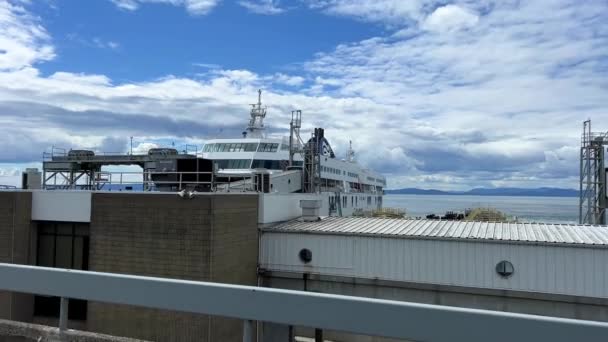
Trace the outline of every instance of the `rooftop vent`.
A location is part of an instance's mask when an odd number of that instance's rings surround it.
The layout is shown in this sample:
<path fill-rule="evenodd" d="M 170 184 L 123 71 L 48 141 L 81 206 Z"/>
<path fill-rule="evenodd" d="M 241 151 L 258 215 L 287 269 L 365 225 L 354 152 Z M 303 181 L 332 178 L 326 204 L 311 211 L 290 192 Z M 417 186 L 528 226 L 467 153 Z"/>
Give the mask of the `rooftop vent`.
<path fill-rule="evenodd" d="M 68 157 L 91 157 L 95 156 L 95 155 L 94 151 L 90 150 L 70 150 L 68 153 Z"/>
<path fill-rule="evenodd" d="M 153 148 L 148 151 L 148 155 L 177 155 L 178 153 L 178 151 L 176 149 L 172 148 Z"/>
<path fill-rule="evenodd" d="M 321 207 L 321 200 L 300 200 L 300 206 L 302 209 L 302 219 L 307 222 L 320 221 L 319 214 L 319 210 Z"/>

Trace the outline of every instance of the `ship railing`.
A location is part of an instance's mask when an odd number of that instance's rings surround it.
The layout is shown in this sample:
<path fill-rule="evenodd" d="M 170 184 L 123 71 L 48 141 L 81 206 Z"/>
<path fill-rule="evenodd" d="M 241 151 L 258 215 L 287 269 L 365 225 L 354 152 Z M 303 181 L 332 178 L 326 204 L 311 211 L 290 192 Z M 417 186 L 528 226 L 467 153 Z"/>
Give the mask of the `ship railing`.
<path fill-rule="evenodd" d="M 543 341 L 561 342 L 580 341 L 605 341 L 608 334 L 608 323 L 465 308 L 319 293 L 228 284 L 84 271 L 0 263 L 0 290 L 56 297 L 60 297 L 59 334 L 67 332 L 69 299 L 74 299 L 226 317 L 243 320 L 243 342 L 252 342 L 256 340 L 255 328 L 256 322 L 269 322 L 288 327 L 306 327 L 315 328 L 315 335 L 322 340 L 323 330 L 339 331 L 361 335 L 420 341 L 466 341 L 470 342 Z"/>
<path fill-rule="evenodd" d="M 52 146 L 50 150 L 50 152 L 44 151 L 42 157 L 43 157 L 43 161 L 51 161 L 56 157 L 66 157 L 67 155 L 67 149 L 63 148 Z"/>
<path fill-rule="evenodd" d="M 129 171 L 112 172 L 108 171 L 102 171 L 89 174 L 82 174 L 70 180 L 70 176 L 60 172 L 55 172 L 44 178 L 44 190 L 54 190 L 58 189 L 67 190 L 73 189 L 86 190 L 115 191 L 180 191 L 185 189 L 209 192 L 256 192 L 256 187 L 253 175 L 222 175 L 220 181 L 214 173 L 209 171 L 201 172 L 145 171 L 141 172 Z"/>

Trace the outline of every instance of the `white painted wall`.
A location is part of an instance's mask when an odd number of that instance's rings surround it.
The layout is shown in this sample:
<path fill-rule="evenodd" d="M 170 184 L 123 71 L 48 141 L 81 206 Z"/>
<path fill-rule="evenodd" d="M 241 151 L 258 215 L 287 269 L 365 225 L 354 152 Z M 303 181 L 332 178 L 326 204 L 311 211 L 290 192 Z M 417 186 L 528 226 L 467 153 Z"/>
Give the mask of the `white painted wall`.
<path fill-rule="evenodd" d="M 410 282 L 545 293 L 608 298 L 608 248 L 583 248 L 482 242 L 473 242 L 344 236 L 321 234 L 297 234 L 264 232 L 261 243 L 260 260 L 261 267 L 275 271 L 307 272 L 317 274 Z M 495 271 L 496 263 L 508 259 L 514 266 L 515 272 L 510 278 L 502 278 Z M 298 253 L 304 247 L 312 251 L 312 262 L 307 265 L 299 260 Z"/>
<path fill-rule="evenodd" d="M 90 222 L 91 218 L 91 192 L 87 191 L 46 191 L 32 191 L 32 220 L 41 221 L 55 221 L 78 222 Z"/>
<path fill-rule="evenodd" d="M 269 193 L 260 193 L 258 222 L 262 224 L 287 221 L 298 218 L 302 216 L 302 211 L 300 207 L 300 200 L 307 199 L 322 199 L 322 206 L 319 211 L 321 216 L 328 216 L 329 208 L 328 196 L 325 194 L 301 194 L 297 193 L 291 194 Z"/>

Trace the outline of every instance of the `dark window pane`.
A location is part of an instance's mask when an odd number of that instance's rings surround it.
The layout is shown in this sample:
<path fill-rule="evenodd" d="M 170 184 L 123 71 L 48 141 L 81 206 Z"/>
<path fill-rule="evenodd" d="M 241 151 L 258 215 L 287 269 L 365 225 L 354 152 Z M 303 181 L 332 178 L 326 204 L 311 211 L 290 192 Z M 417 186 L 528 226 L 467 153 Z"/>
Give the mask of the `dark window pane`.
<path fill-rule="evenodd" d="M 59 317 L 60 297 L 35 296 L 34 311 L 34 315 L 38 316 L 49 317 Z"/>
<path fill-rule="evenodd" d="M 39 235 L 38 240 L 37 266 L 54 267 L 54 251 L 55 235 Z"/>
<path fill-rule="evenodd" d="M 59 317 L 60 305 L 60 297 L 35 296 L 34 309 L 34 316 L 51 317 Z M 87 301 L 84 300 L 70 299 L 68 305 L 68 319 L 73 320 L 86 320 L 87 314 Z"/>
<path fill-rule="evenodd" d="M 73 233 L 73 224 L 69 223 L 61 223 L 57 224 L 57 234 L 66 235 L 72 235 Z"/>
<path fill-rule="evenodd" d="M 37 252 L 37 265 L 40 266 L 81 269 L 88 270 L 88 262 L 89 240 L 88 233 L 89 229 L 87 224 L 76 224 L 64 222 L 55 224 L 43 223 L 39 223 L 39 228 Z M 35 296 L 34 307 L 34 313 L 36 316 L 59 317 L 60 298 L 56 297 L 39 296 Z M 81 320 L 86 319 L 87 301 L 71 299 L 69 302 L 69 309 L 68 319 Z M 55 232 L 55 226 L 58 226 L 56 234 Z"/>
<path fill-rule="evenodd" d="M 86 320 L 87 316 L 87 301 L 85 300 L 70 299 L 69 301 L 68 308 L 68 319 L 77 320 Z"/>
<path fill-rule="evenodd" d="M 39 231 L 39 232 L 45 234 L 55 234 L 55 224 L 53 223 L 42 223 L 38 225 Z"/>
<path fill-rule="evenodd" d="M 72 268 L 72 236 L 56 236 L 55 263 L 54 267 L 63 268 Z"/>
<path fill-rule="evenodd" d="M 87 224 L 77 224 L 79 223 L 75 224 L 75 235 L 80 236 L 88 236 L 89 234 L 89 225 Z"/>
<path fill-rule="evenodd" d="M 83 270 L 83 264 L 84 242 L 85 237 L 75 237 L 74 240 L 73 260 L 73 264 L 72 268 L 74 269 Z"/>

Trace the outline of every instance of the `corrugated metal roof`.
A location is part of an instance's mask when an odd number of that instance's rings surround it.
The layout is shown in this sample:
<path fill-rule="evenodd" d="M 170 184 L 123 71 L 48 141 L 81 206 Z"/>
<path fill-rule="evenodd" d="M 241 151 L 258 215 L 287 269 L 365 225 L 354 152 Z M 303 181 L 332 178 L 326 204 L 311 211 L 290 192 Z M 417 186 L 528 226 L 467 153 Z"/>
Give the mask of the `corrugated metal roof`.
<path fill-rule="evenodd" d="M 352 217 L 348 218 L 336 217 L 328 217 L 316 222 L 304 222 L 300 220 L 294 220 L 262 229 L 269 232 L 310 233 L 404 238 L 419 239 L 435 239 L 480 240 L 522 243 L 564 244 L 580 246 L 601 246 L 608 247 L 608 227 L 602 226 L 538 223 L 510 223 L 455 221 L 423 220 Z"/>

